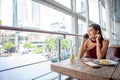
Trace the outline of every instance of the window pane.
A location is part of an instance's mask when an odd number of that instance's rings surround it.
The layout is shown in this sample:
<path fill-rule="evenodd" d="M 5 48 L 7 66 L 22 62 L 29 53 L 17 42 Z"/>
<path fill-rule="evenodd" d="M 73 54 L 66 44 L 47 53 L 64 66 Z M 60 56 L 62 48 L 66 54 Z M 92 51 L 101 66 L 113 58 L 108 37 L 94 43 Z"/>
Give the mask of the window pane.
<path fill-rule="evenodd" d="M 97 23 L 99 23 L 99 15 L 98 4 L 98 0 L 89 0 L 89 19 Z M 93 4 L 94 4 L 94 5 L 93 6 Z"/>
<path fill-rule="evenodd" d="M 1 0 L 1 5 L 0 3 L 1 9 L 0 8 L 1 12 L 0 10 L 1 14 L 0 12 L 0 18 L 2 22 L 2 25 L 8 25 L 12 26 L 13 22 L 13 11 L 12 7 L 13 9 L 12 4 L 13 6 L 12 2 L 14 1 L 10 0 Z M 6 5 L 7 5 L 7 6 L 6 7 Z"/>
<path fill-rule="evenodd" d="M 78 22 L 78 33 L 81 35 L 87 32 L 87 30 L 86 23 L 79 19 Z"/>
<path fill-rule="evenodd" d="M 76 12 L 85 12 L 85 0 L 76 0 Z"/>
<path fill-rule="evenodd" d="M 86 23 L 79 19 L 78 22 L 78 34 L 81 35 L 82 35 L 87 32 L 87 30 Z M 82 36 L 78 37 L 78 48 L 80 46 L 81 42 L 81 37 Z"/>
<path fill-rule="evenodd" d="M 45 30 L 48 29 L 51 31 L 61 32 L 70 33 L 71 33 L 71 16 L 65 14 L 60 12 L 48 7 L 41 5 L 41 26 L 45 26 L 44 27 L 40 27 Z"/>
<path fill-rule="evenodd" d="M 102 18 L 101 22 L 101 26 L 105 26 L 104 27 L 106 26 L 105 20 L 106 22 L 105 10 L 105 9 L 102 5 L 101 12 L 101 20 Z"/>
<path fill-rule="evenodd" d="M 86 9 L 85 11 L 86 7 L 85 0 L 76 0 L 76 12 L 83 16 L 86 16 Z"/>
<path fill-rule="evenodd" d="M 70 10 L 71 8 L 71 0 L 53 0 L 69 8 Z"/>
<path fill-rule="evenodd" d="M 0 32 L 1 36 L 0 41 L 0 51 L 3 53 L 0 53 L 0 57 L 11 56 L 15 56 L 27 54 L 41 54 L 41 55 L 49 60 L 53 59 L 54 58 L 58 58 L 58 52 L 59 54 L 58 50 L 60 50 L 57 48 L 61 47 L 61 56 L 65 58 L 67 58 L 71 55 L 69 55 L 71 52 L 71 48 L 74 43 L 72 43 L 72 38 L 73 40 L 74 36 L 70 36 L 68 35 L 64 40 L 64 36 L 63 35 L 47 34 L 41 33 L 29 32 L 17 31 L 1 30 Z M 60 39 L 61 43 L 60 47 L 58 44 L 58 40 L 59 41 L 58 39 Z"/>
<path fill-rule="evenodd" d="M 39 4 L 35 2 L 33 2 L 28 5 L 27 1 L 26 3 L 27 3 L 26 5 L 24 1 L 24 5 L 21 1 L 23 0 L 20 0 L 19 4 L 18 5 L 18 26 L 22 27 L 35 29 L 35 28 L 37 29 L 50 31 L 61 32 L 70 33 L 71 31 L 71 16 L 68 15 L 61 12 L 55 10 L 46 6 Z M 27 7 L 25 8 L 23 10 L 23 7 Z"/>

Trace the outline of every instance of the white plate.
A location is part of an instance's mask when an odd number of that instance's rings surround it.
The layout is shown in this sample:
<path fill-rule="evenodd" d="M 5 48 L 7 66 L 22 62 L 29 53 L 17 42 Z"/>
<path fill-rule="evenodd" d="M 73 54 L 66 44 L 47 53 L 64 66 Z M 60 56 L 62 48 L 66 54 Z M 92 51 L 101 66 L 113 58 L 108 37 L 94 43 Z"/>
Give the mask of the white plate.
<path fill-rule="evenodd" d="M 92 62 L 94 62 L 101 65 L 116 65 L 118 62 L 111 60 L 107 59 L 103 59 L 97 60 L 97 59 Z"/>

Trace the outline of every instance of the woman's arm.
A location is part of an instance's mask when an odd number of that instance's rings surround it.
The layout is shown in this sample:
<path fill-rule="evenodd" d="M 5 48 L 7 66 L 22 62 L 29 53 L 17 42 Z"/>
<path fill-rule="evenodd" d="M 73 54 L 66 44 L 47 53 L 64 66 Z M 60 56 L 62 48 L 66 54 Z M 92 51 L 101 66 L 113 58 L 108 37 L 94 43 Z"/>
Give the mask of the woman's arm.
<path fill-rule="evenodd" d="M 85 52 L 86 48 L 86 40 L 83 40 L 79 49 L 78 53 L 78 57 L 79 59 L 82 58 Z"/>
<path fill-rule="evenodd" d="M 87 43 L 88 37 L 85 36 L 88 34 L 84 34 L 86 35 L 83 35 L 83 39 L 82 40 L 81 45 L 78 52 L 78 57 L 79 59 L 82 58 L 87 48 Z"/>
<path fill-rule="evenodd" d="M 106 57 L 106 53 L 109 45 L 109 40 L 104 40 L 102 43 L 102 44 L 103 45 L 101 49 L 100 46 L 101 46 L 99 42 L 96 43 L 97 56 L 97 59 L 102 59 L 105 55 Z"/>

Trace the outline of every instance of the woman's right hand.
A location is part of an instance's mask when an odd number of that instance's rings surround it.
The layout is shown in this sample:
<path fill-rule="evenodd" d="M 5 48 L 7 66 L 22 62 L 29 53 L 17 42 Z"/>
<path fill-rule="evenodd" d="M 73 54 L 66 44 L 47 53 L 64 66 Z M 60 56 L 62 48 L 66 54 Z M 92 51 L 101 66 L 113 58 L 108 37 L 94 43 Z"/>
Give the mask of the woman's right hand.
<path fill-rule="evenodd" d="M 84 38 L 85 40 L 89 38 L 88 34 L 86 32 L 83 36 L 83 40 Z"/>

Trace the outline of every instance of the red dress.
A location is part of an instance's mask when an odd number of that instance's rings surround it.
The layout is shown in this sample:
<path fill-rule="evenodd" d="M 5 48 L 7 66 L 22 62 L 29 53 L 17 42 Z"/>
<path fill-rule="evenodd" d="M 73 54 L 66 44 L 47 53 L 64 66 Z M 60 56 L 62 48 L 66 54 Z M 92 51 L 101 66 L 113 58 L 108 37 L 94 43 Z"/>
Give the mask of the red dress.
<path fill-rule="evenodd" d="M 91 58 L 97 58 L 96 51 L 97 53 L 96 48 L 96 44 L 93 48 L 86 51 L 86 57 Z M 102 48 L 102 42 L 103 40 L 100 41 L 101 47 L 99 48 Z M 104 58 L 105 58 L 105 57 L 104 56 Z"/>

